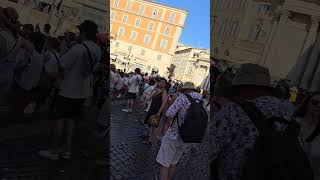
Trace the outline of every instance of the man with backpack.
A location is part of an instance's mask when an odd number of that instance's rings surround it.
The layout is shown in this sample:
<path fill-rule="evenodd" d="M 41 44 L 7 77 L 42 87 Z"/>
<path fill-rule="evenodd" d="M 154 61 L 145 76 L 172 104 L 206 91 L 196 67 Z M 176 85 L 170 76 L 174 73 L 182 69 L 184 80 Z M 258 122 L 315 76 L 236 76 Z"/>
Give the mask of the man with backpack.
<path fill-rule="evenodd" d="M 282 103 L 279 99 L 275 97 L 275 89 L 271 86 L 269 70 L 256 64 L 243 64 L 235 76 L 230 87 L 232 94 L 230 98 L 232 101 L 223 106 L 221 110 L 215 115 L 212 123 L 210 123 L 208 137 L 205 142 L 208 142 L 206 149 L 209 151 L 211 165 L 211 179 L 220 180 L 310 180 L 314 180 L 313 175 L 308 158 L 307 158 L 303 148 L 299 142 L 299 134 L 300 130 L 298 124 L 291 117 L 287 109 L 283 107 Z"/>
<path fill-rule="evenodd" d="M 128 91 L 128 99 L 129 97 L 127 104 L 127 109 L 122 109 L 122 111 L 132 113 L 133 109 L 133 105 L 136 99 L 136 97 L 139 92 L 139 86 L 142 81 L 142 79 L 141 74 L 140 76 L 141 70 L 138 68 L 135 69 L 135 74 L 128 80 L 129 84 Z"/>
<path fill-rule="evenodd" d="M 188 146 L 197 143 L 201 143 L 205 133 L 207 125 L 208 120 L 208 116 L 203 106 L 202 95 L 197 93 L 193 83 L 189 82 L 186 82 L 181 89 L 182 94 L 179 95 L 173 103 L 168 109 L 166 113 L 166 117 L 171 120 L 171 124 L 167 130 L 161 144 L 156 160 L 161 165 L 160 172 L 160 180 L 168 180 L 172 179 L 178 162 Z"/>
<path fill-rule="evenodd" d="M 79 27 L 80 33 L 81 43 L 75 45 L 65 54 L 60 59 L 63 77 L 59 85 L 59 91 L 55 102 L 56 120 L 50 149 L 38 152 L 38 155 L 53 160 L 57 160 L 61 157 L 64 159 L 71 159 L 71 149 L 77 120 L 79 120 L 84 102 L 87 98 L 92 97 L 93 77 L 92 73 L 98 61 L 99 61 L 101 52 L 99 47 L 96 43 L 96 36 L 98 32 L 98 28 L 97 24 L 89 20 L 85 20 Z M 64 131 L 66 131 L 66 148 L 62 154 L 61 149 L 62 136 L 64 135 Z"/>

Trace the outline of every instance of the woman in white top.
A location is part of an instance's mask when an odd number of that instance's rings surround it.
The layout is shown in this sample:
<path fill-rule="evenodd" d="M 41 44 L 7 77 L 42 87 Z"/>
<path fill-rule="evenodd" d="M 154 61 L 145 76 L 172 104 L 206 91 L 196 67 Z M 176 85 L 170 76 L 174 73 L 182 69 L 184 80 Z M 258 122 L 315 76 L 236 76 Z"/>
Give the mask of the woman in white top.
<path fill-rule="evenodd" d="M 315 177 L 320 178 L 320 92 L 317 92 L 312 94 L 305 98 L 304 102 L 302 104 L 296 111 L 294 116 L 295 116 L 300 123 L 301 125 L 301 131 L 307 153 L 309 156 L 315 173 Z"/>

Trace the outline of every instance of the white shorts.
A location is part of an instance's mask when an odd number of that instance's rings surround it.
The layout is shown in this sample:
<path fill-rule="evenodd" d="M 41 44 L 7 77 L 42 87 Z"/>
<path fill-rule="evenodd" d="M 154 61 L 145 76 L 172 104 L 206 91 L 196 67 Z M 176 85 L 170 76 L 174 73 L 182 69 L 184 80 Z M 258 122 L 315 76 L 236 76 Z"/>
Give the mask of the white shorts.
<path fill-rule="evenodd" d="M 180 141 L 172 140 L 168 138 L 166 137 L 167 136 L 163 137 L 160 149 L 156 158 L 156 161 L 163 166 L 168 167 L 170 167 L 170 165 L 177 165 L 177 164 L 180 159 L 182 155 L 185 151 L 188 145 Z"/>

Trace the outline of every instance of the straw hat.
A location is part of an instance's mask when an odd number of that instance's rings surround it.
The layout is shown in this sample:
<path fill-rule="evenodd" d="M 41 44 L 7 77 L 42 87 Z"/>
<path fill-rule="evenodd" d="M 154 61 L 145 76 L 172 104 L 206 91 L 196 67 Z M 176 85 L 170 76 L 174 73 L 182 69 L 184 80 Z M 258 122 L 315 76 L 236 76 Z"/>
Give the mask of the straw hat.
<path fill-rule="evenodd" d="M 245 63 L 247 64 L 243 64 L 236 74 L 232 82 L 232 86 L 233 88 L 237 87 L 250 86 L 256 86 L 269 88 L 273 88 L 273 86 L 271 84 L 270 78 L 270 74 L 268 69 L 259 65 L 250 63 Z"/>
<path fill-rule="evenodd" d="M 196 89 L 194 85 L 194 83 L 190 82 L 185 82 L 181 87 L 181 89 Z"/>

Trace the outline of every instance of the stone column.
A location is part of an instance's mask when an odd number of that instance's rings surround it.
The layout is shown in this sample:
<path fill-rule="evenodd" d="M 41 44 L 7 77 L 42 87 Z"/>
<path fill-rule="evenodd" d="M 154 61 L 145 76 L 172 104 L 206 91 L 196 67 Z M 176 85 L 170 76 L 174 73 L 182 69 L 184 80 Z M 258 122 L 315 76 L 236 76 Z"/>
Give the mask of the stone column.
<path fill-rule="evenodd" d="M 263 53 L 259 64 L 260 64 L 264 65 L 268 54 L 270 49 L 270 46 L 272 42 L 276 32 L 279 22 L 280 21 L 276 18 L 274 18 L 272 22 L 272 27 L 266 43 L 264 48 L 264 52 Z"/>
<path fill-rule="evenodd" d="M 292 85 L 299 85 L 301 80 L 303 79 L 303 75 L 308 63 L 309 59 L 309 54 L 310 54 L 312 50 L 312 46 L 313 46 L 316 40 L 317 36 L 318 22 L 318 18 L 314 16 L 312 16 L 311 19 L 311 25 L 306 38 L 303 48 L 295 65 L 291 71 L 289 72 L 288 77 L 292 81 Z M 303 85 L 306 86 L 306 84 Z"/>
<path fill-rule="evenodd" d="M 279 41 L 281 41 L 281 37 L 282 33 L 286 33 L 282 31 L 286 25 L 288 20 L 291 15 L 291 12 L 286 10 L 283 10 L 279 13 L 281 14 L 279 20 L 275 19 L 275 22 L 273 27 L 274 35 L 272 35 L 268 41 L 270 43 L 264 53 L 265 53 L 265 56 L 263 64 L 262 62 L 261 64 L 270 68 L 269 66 L 270 66 L 275 63 L 273 62 L 275 61 L 272 57 L 274 54 L 276 50 L 280 45 Z"/>

